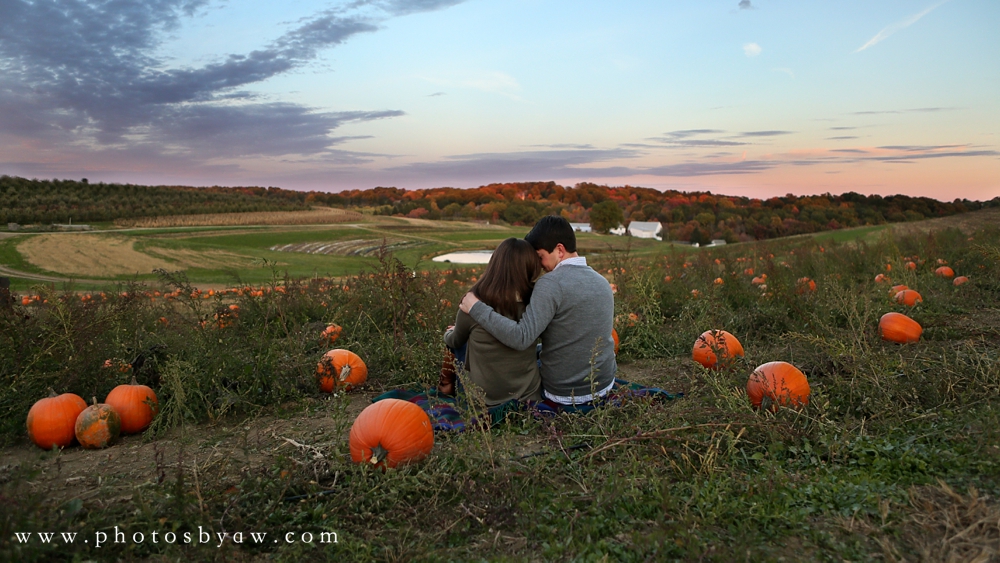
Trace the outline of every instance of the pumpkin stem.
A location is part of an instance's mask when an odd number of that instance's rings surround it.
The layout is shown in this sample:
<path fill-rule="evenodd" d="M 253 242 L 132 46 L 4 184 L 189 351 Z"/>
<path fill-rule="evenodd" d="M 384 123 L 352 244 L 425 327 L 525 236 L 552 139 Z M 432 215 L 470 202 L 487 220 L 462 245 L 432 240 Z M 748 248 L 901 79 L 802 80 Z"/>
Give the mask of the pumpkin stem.
<path fill-rule="evenodd" d="M 386 450 L 380 444 L 372 448 L 372 455 L 369 461 L 372 465 L 376 465 L 380 463 L 385 461 L 388 456 L 388 451 Z"/>
<path fill-rule="evenodd" d="M 131 381 L 131 385 L 136 386 L 134 385 L 138 385 L 135 375 L 134 374 Z"/>
<path fill-rule="evenodd" d="M 96 396 L 92 396 L 92 400 L 94 405 L 98 405 L 97 404 Z"/>
<path fill-rule="evenodd" d="M 49 393 L 48 397 L 50 398 L 58 396 L 52 387 L 49 387 L 48 389 Z"/>
<path fill-rule="evenodd" d="M 348 378 L 351 372 L 351 368 L 350 364 L 345 364 L 341 369 L 339 376 L 339 381 L 344 382 Z"/>

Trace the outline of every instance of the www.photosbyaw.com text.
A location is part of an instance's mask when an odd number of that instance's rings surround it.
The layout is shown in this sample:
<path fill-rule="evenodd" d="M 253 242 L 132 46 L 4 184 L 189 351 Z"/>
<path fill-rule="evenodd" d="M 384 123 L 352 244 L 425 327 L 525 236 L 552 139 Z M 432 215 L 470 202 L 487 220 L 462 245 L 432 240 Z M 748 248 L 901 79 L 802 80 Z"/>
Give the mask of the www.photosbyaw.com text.
<path fill-rule="evenodd" d="M 288 532 L 271 535 L 267 532 L 222 532 L 210 533 L 199 526 L 197 531 L 175 532 L 162 532 L 155 530 L 150 533 L 134 532 L 130 535 L 115 526 L 113 530 L 95 532 L 92 537 L 73 532 L 15 532 L 15 542 L 23 544 L 33 543 L 74 545 L 78 543 L 91 544 L 96 548 L 104 548 L 116 545 L 151 543 L 202 545 L 211 545 L 221 547 L 228 542 L 233 544 L 302 543 L 337 544 L 338 540 L 336 532 L 325 531 L 314 534 L 310 532 Z"/>

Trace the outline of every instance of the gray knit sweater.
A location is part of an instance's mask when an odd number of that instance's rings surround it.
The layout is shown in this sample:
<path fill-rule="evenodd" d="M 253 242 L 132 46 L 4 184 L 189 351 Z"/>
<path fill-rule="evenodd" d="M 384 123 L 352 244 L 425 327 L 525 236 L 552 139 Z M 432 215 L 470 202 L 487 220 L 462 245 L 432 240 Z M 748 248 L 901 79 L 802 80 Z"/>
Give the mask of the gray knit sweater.
<path fill-rule="evenodd" d="M 523 350 L 533 346 L 540 335 L 542 343 L 541 368 L 542 387 L 549 393 L 562 397 L 588 395 L 604 389 L 610 385 L 616 373 L 616 365 L 612 335 L 614 308 L 614 298 L 609 282 L 589 266 L 564 264 L 541 277 L 536 283 L 527 309 L 519 322 L 506 318 L 481 301 L 476 303 L 470 311 L 470 316 L 502 343 L 517 350 Z"/>

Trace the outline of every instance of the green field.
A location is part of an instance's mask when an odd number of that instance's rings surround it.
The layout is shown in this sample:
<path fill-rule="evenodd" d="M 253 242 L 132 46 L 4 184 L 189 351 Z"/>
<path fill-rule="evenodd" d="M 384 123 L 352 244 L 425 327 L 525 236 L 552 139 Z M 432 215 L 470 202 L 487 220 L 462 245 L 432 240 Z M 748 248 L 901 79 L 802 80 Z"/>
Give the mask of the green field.
<path fill-rule="evenodd" d="M 377 222 L 349 226 L 239 227 L 187 227 L 152 229 L 103 230 L 80 235 L 93 237 L 126 236 L 134 241 L 133 249 L 173 264 L 163 268 L 169 271 L 183 271 L 194 286 L 216 287 L 241 283 L 260 284 L 272 279 L 275 272 L 295 278 L 338 277 L 356 274 L 365 269 L 370 269 L 377 260 L 371 256 L 342 256 L 273 251 L 272 247 L 280 245 L 345 241 L 362 239 L 376 241 L 384 239 L 412 241 L 413 245 L 394 251 L 394 256 L 411 268 L 430 269 L 461 268 L 465 266 L 431 262 L 433 256 L 459 250 L 491 249 L 506 237 L 522 237 L 529 229 L 525 227 L 484 226 L 476 223 L 440 222 L 415 226 L 402 220 L 387 218 Z M 40 283 L 54 284 L 61 287 L 73 280 L 72 287 L 78 290 L 108 289 L 125 282 L 134 281 L 155 282 L 159 277 L 150 270 L 112 276 L 68 274 L 56 267 L 42 268 L 27 259 L 16 248 L 28 238 L 41 235 L 26 234 L 0 240 L 0 265 L 9 269 L 59 279 L 46 282 L 10 275 L 13 290 L 23 292 Z M 631 255 L 651 257 L 699 251 L 688 246 L 676 246 L 657 241 L 584 233 L 578 233 L 578 244 L 583 255 L 598 256 L 627 249 Z M 223 267 L 186 267 L 157 249 L 209 255 L 213 252 L 225 252 L 242 257 L 242 264 Z M 879 226 L 844 230 L 813 235 L 818 240 L 841 242 L 874 236 L 887 227 Z"/>

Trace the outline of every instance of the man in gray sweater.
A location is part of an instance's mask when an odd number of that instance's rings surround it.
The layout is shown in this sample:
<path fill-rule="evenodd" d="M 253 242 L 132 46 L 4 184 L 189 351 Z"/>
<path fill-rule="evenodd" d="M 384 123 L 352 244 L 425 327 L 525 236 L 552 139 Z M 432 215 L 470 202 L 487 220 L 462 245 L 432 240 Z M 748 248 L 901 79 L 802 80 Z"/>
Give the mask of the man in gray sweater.
<path fill-rule="evenodd" d="M 544 397 L 553 402 L 566 405 L 586 403 L 607 394 L 613 385 L 617 367 L 612 336 L 614 309 L 614 298 L 609 282 L 587 264 L 585 258 L 577 255 L 575 234 L 568 221 L 558 215 L 541 218 L 525 238 L 536 250 L 546 273 L 535 284 L 528 306 L 520 321 L 514 321 L 499 314 L 469 292 L 464 297 L 459 307 L 502 343 L 517 350 L 524 350 L 535 345 L 537 339 L 541 336 L 542 345 L 540 370 Z"/>

